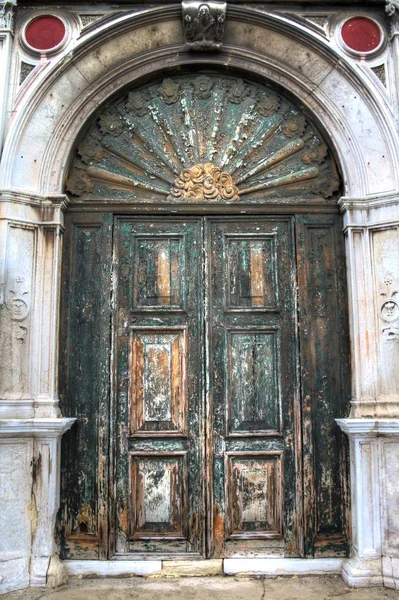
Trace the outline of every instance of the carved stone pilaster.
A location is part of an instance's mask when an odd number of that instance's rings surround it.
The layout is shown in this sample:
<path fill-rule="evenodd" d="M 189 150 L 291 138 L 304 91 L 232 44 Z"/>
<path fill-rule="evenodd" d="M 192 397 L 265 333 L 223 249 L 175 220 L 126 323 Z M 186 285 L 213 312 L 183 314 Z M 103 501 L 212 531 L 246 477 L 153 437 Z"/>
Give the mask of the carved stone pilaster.
<path fill-rule="evenodd" d="M 352 546 L 350 559 L 344 561 L 342 575 L 347 584 L 353 587 L 367 587 L 384 585 L 398 590 L 399 580 L 399 511 L 397 505 L 397 482 L 399 474 L 399 419 L 372 419 L 362 418 L 360 419 L 337 419 L 338 424 L 343 432 L 347 434 L 350 442 Z"/>
<path fill-rule="evenodd" d="M 59 470 L 61 437 L 75 422 L 75 418 L 40 418 L 38 419 L 0 419 L 0 487 L 1 491 L 0 536 L 2 543 L 0 549 L 0 594 L 24 588 L 28 586 L 41 587 L 48 586 L 55 587 L 66 582 L 66 569 L 59 564 L 54 536 L 56 515 L 59 507 Z"/>
<path fill-rule="evenodd" d="M 227 3 L 214 1 L 210 2 L 202 2 L 194 0 L 182 1 L 183 21 L 183 27 L 186 45 L 191 51 L 215 51 L 220 50 L 222 45 L 225 27 L 226 9 Z"/>

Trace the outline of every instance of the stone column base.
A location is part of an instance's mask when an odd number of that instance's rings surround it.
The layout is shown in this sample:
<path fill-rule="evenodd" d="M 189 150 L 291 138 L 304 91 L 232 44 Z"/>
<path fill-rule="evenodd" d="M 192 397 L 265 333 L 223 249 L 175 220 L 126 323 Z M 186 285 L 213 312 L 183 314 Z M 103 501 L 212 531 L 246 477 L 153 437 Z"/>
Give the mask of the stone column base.
<path fill-rule="evenodd" d="M 348 436 L 350 441 L 351 478 L 352 556 L 343 564 L 342 575 L 346 583 L 352 587 L 384 586 L 399 589 L 399 509 L 398 505 L 399 483 L 399 419 L 390 419 L 354 418 L 352 419 L 337 419 L 337 423 Z"/>
<path fill-rule="evenodd" d="M 55 521 L 59 503 L 60 441 L 63 433 L 71 427 L 75 420 L 59 418 L 37 419 L 0 419 L 0 585 L 0 594 L 24 588 L 29 585 L 39 587 L 60 585 L 65 583 L 67 575 L 66 569 L 59 560 L 54 539 Z"/>
<path fill-rule="evenodd" d="M 373 559 L 364 559 L 357 557 L 353 557 L 344 562 L 342 568 L 342 579 L 351 587 L 368 587 L 383 586 L 382 566 L 381 558 Z"/>

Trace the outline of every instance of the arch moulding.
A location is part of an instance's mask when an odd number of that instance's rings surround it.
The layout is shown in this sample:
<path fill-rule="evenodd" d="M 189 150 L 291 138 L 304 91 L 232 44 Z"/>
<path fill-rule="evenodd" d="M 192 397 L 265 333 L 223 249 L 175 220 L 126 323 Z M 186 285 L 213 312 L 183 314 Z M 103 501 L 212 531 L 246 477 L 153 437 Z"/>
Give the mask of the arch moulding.
<path fill-rule="evenodd" d="M 345 196 L 360 198 L 394 194 L 398 188 L 397 174 L 399 161 L 394 122 L 388 110 L 374 98 L 365 81 L 350 63 L 335 54 L 323 39 L 281 15 L 262 13 L 252 9 L 230 7 L 223 52 L 206 57 L 186 52 L 182 36 L 180 8 L 167 7 L 163 9 L 151 9 L 117 19 L 90 35 L 84 36 L 74 49 L 33 85 L 30 95 L 22 100 L 11 123 L 3 155 L 2 188 L 44 195 L 62 194 L 68 159 L 79 132 L 94 111 L 120 88 L 171 70 L 204 64 L 226 71 L 235 69 L 276 84 L 296 97 L 317 119 L 328 133 L 337 153 L 343 174 Z"/>

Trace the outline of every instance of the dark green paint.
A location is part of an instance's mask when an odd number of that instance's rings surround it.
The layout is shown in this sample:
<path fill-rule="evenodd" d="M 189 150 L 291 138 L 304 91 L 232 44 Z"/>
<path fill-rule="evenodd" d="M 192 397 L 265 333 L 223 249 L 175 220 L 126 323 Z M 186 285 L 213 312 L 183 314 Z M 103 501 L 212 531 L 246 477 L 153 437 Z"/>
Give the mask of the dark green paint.
<path fill-rule="evenodd" d="M 60 404 L 63 414 L 77 418 L 75 425 L 63 438 L 62 453 L 61 503 L 59 528 L 62 545 L 61 557 L 107 558 L 107 528 L 108 496 L 107 477 L 109 413 L 110 303 L 110 281 L 112 246 L 112 215 L 67 215 L 64 245 L 62 279 L 62 314 L 60 352 Z"/>

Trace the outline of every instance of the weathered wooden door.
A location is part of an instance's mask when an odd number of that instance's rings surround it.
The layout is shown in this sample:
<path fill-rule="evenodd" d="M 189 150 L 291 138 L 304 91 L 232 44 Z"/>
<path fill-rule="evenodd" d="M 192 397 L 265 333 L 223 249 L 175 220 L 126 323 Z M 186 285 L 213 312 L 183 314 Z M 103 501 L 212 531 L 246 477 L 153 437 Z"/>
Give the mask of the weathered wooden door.
<path fill-rule="evenodd" d="M 63 333 L 61 349 L 61 397 L 63 410 L 78 421 L 64 441 L 62 499 L 60 530 L 64 558 L 97 558 L 137 556 L 334 556 L 346 553 L 346 449 L 333 418 L 346 412 L 348 394 L 347 325 L 345 307 L 341 222 L 338 215 L 226 217 L 116 217 L 112 228 L 112 214 L 71 214 L 67 220 L 63 285 Z"/>
<path fill-rule="evenodd" d="M 349 393 L 348 335 L 342 227 L 338 206 L 340 179 L 334 157 L 319 127 L 302 108 L 276 90 L 241 77 L 213 72 L 193 72 L 132 86 L 96 113 L 77 146 L 66 182 L 70 203 L 66 217 L 63 273 L 60 393 L 63 414 L 77 417 L 77 425 L 63 438 L 62 501 L 59 524 L 63 558 L 84 558 L 188 556 L 343 556 L 348 548 L 347 460 L 345 443 L 334 419 L 348 415 Z"/>
<path fill-rule="evenodd" d="M 116 516 L 116 552 L 192 552 L 215 557 L 240 552 L 290 548 L 290 553 L 298 554 L 298 541 L 292 518 L 296 501 L 295 423 L 296 358 L 294 284 L 294 263 L 291 219 L 261 218 L 222 219 L 148 220 L 122 218 L 117 220 L 115 263 L 117 267 L 115 340 L 116 395 L 114 439 L 114 453 Z"/>

